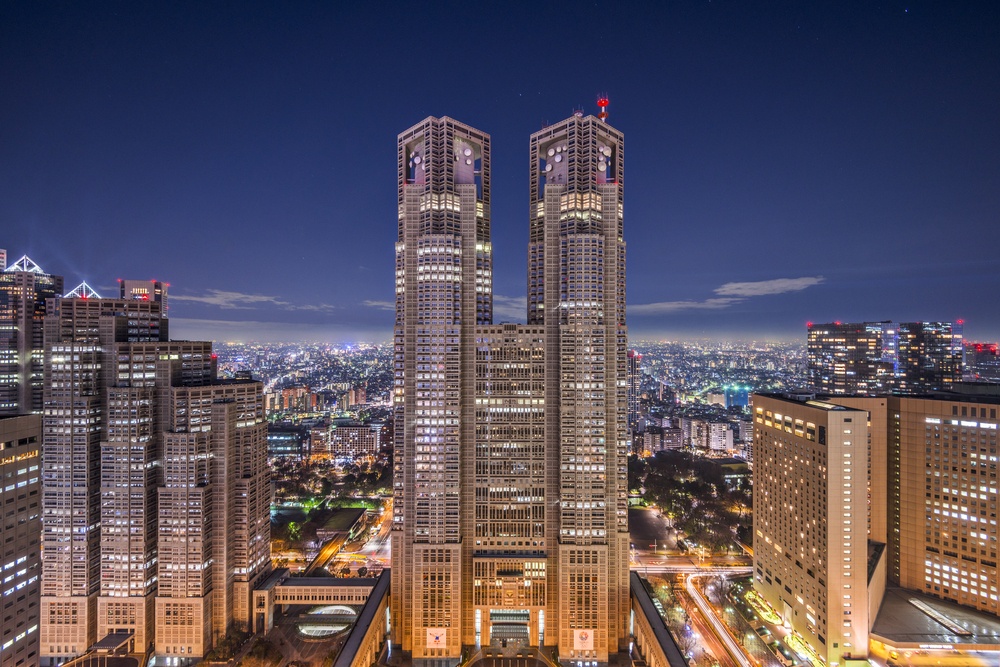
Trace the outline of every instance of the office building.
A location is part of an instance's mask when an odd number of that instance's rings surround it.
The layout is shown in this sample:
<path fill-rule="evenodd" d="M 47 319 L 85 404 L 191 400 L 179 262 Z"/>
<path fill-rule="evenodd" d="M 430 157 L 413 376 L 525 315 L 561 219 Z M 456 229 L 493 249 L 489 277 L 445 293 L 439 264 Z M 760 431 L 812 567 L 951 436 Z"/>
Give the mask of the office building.
<path fill-rule="evenodd" d="M 472 584 L 468 566 L 472 535 L 463 535 L 462 496 L 471 501 L 474 446 L 475 324 L 489 324 L 492 317 L 492 249 L 490 243 L 490 140 L 486 134 L 446 117 L 429 118 L 398 136 L 398 191 L 399 221 L 396 248 L 395 397 L 396 405 L 392 591 L 391 612 L 397 633 L 393 641 L 417 658 L 452 662 L 460 656 L 462 644 L 474 644 L 471 615 L 466 600 Z"/>
<path fill-rule="evenodd" d="M 0 526 L 0 569 L 3 573 L 2 596 L 0 600 L 0 667 L 36 667 L 39 663 L 40 580 L 41 502 L 41 431 L 42 419 L 40 415 L 0 416 L 0 504 L 4 509 L 4 519 Z"/>
<path fill-rule="evenodd" d="M 30 413 L 40 414 L 42 410 L 44 361 L 43 336 L 42 328 L 48 299 L 62 295 L 63 278 L 45 272 L 26 255 L 0 271 L 0 415 L 14 415 Z"/>
<path fill-rule="evenodd" d="M 829 665 L 843 665 L 848 658 L 866 658 L 868 649 L 867 560 L 868 550 L 867 501 L 867 412 L 820 401 L 800 401 L 767 395 L 754 395 L 753 403 L 756 424 L 754 431 L 754 586 L 790 627 L 806 639 Z"/>
<path fill-rule="evenodd" d="M 1000 383 L 1000 354 L 997 343 L 975 342 L 966 342 L 965 353 L 966 380 L 976 382 Z"/>
<path fill-rule="evenodd" d="M 627 644 L 628 590 L 628 546 L 626 493 L 627 404 L 624 247 L 622 232 L 623 140 L 621 134 L 600 120 L 580 114 L 531 135 L 528 325 L 492 325 L 492 250 L 489 234 L 489 136 L 448 118 L 430 118 L 399 135 L 399 234 L 396 247 L 396 462 L 393 537 L 393 641 L 416 659 L 454 665 L 466 645 L 553 647 L 560 658 L 588 664 L 604 663 Z"/>
<path fill-rule="evenodd" d="M 881 322 L 809 324 L 807 338 L 809 376 L 813 388 L 819 393 L 841 395 L 861 394 L 866 395 L 895 392 L 916 393 L 946 389 L 962 379 L 963 322 Z"/>
<path fill-rule="evenodd" d="M 200 657 L 225 634 L 230 625 L 250 631 L 252 620 L 250 603 L 253 589 L 270 574 L 270 485 L 266 457 L 266 431 L 261 382 L 231 379 L 200 386 L 179 386 L 168 389 L 170 423 L 163 434 L 163 480 L 158 489 L 158 591 L 155 600 L 155 654 L 179 658 Z"/>
<path fill-rule="evenodd" d="M 629 429 L 634 430 L 636 426 L 639 414 L 639 405 L 640 383 L 641 377 L 639 365 L 643 356 L 634 350 L 627 351 L 627 384 L 628 388 L 627 403 L 627 418 Z"/>
<path fill-rule="evenodd" d="M 120 293 L 118 298 L 129 300 L 152 301 L 160 303 L 163 314 L 168 313 L 168 290 L 169 284 L 153 280 L 148 280 L 119 279 Z"/>
<path fill-rule="evenodd" d="M 939 651 L 942 658 L 956 651 L 995 651 L 1000 649 L 991 627 L 999 613 L 997 569 L 997 436 L 1000 393 L 983 394 L 983 385 L 957 385 L 949 392 L 918 396 L 904 395 L 869 397 L 754 396 L 754 478 L 754 586 L 831 665 L 867 657 L 874 647 L 903 651 Z M 938 625 L 909 625 L 915 612 L 917 620 L 929 615 Z M 936 635 L 926 636 L 922 628 L 936 628 Z"/>
<path fill-rule="evenodd" d="M 333 421 L 329 428 L 327 443 L 327 453 L 331 458 L 352 461 L 365 458 L 374 458 L 383 445 L 385 425 L 379 422 L 362 423 L 351 420 L 338 420 Z"/>
<path fill-rule="evenodd" d="M 52 665 L 86 652 L 97 640 L 113 632 L 129 632 L 138 652 L 151 647 L 165 654 L 196 658 L 235 621 L 245 625 L 249 620 L 250 585 L 269 571 L 269 492 L 261 383 L 250 381 L 219 382 L 216 378 L 216 360 L 209 342 L 168 341 L 168 323 L 157 300 L 81 298 L 52 299 L 45 323 L 44 506 L 41 654 Z M 207 545 L 212 557 L 200 563 L 207 568 L 208 589 L 177 587 L 175 568 L 178 534 L 211 510 L 212 521 Z M 183 588 L 186 597 L 204 597 L 203 608 L 212 612 L 211 624 L 174 601 L 161 604 L 160 599 L 175 598 Z M 206 467 L 210 485 L 199 492 L 206 506 L 187 493 L 184 479 L 201 478 L 184 466 Z M 216 423 L 215 415 L 235 411 L 238 416 Z"/>

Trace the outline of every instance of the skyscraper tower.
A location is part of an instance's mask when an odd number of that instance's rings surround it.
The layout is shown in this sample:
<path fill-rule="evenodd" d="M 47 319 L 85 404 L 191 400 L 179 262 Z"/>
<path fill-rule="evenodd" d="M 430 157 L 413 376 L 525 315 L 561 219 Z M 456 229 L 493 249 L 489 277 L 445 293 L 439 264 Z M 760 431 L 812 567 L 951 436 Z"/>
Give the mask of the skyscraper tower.
<path fill-rule="evenodd" d="M 622 232 L 622 135 L 599 119 L 580 114 L 531 136 L 531 244 L 529 250 L 529 324 L 492 325 L 492 257 L 489 233 L 489 136 L 447 118 L 430 118 L 399 135 L 399 235 L 397 240 L 395 355 L 396 442 L 392 588 L 393 641 L 418 660 L 437 665 L 455 664 L 464 645 L 555 647 L 561 659 L 598 664 L 625 646 L 628 596 L 626 353 L 624 255 Z"/>
<path fill-rule="evenodd" d="M 0 271 L 0 415 L 14 415 L 32 413 L 41 413 L 43 389 L 43 335 L 42 328 L 47 299 L 62 295 L 63 277 L 47 273 L 26 255 Z"/>
<path fill-rule="evenodd" d="M 56 664 L 87 651 L 97 640 L 115 631 L 129 631 L 139 653 L 152 646 L 159 655 L 198 658 L 235 622 L 244 629 L 249 624 L 251 587 L 269 573 L 269 490 L 262 384 L 251 380 L 218 381 L 215 356 L 210 342 L 169 341 L 161 303 L 153 299 L 54 298 L 45 322 L 46 378 L 42 483 L 43 539 L 40 651 L 45 663 Z"/>
<path fill-rule="evenodd" d="M 429 118 L 398 136 L 398 236 L 396 246 L 395 390 L 396 414 L 392 590 L 392 613 L 398 642 L 418 660 L 456 658 L 461 654 L 462 635 L 471 626 L 463 610 L 463 547 L 468 551 L 470 536 L 463 534 L 462 506 L 469 508 L 473 499 L 471 460 L 474 452 L 475 325 L 492 322 L 492 249 L 490 243 L 490 136 L 447 117 Z"/>
<path fill-rule="evenodd" d="M 623 235 L 623 135 L 601 119 L 580 113 L 531 135 L 528 276 L 528 323 L 544 326 L 546 367 L 545 396 L 547 471 L 546 498 L 551 502 L 558 499 L 559 513 L 546 516 L 558 540 L 554 553 L 550 553 L 551 579 L 558 594 L 557 640 L 560 659 L 603 663 L 627 641 L 626 622 L 628 615 L 627 418 L 625 295 L 625 245 Z"/>

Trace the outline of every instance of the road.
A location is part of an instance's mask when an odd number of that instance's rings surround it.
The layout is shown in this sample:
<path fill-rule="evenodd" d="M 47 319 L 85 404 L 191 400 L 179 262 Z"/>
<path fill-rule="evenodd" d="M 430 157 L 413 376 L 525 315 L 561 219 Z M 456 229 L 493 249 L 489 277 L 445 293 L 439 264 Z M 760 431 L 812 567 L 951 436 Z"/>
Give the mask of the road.
<path fill-rule="evenodd" d="M 754 662 L 744 653 L 742 649 L 726 628 L 724 624 L 715 614 L 711 606 L 694 584 L 695 579 L 706 574 L 689 574 L 686 579 L 686 590 L 700 612 L 700 616 L 710 624 L 715 636 L 725 647 L 726 651 L 737 665 L 744 667 L 754 667 Z M 749 574 L 752 568 L 730 568 L 733 574 Z"/>

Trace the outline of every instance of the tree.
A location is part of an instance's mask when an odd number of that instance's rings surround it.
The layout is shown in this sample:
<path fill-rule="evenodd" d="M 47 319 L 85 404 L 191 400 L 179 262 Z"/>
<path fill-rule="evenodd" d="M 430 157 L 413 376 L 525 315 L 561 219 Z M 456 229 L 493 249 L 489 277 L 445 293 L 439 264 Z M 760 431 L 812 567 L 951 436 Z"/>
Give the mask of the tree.
<path fill-rule="evenodd" d="M 367 577 L 367 576 L 369 572 L 368 568 L 365 566 L 360 566 L 357 572 L 357 576 L 362 578 Z"/>

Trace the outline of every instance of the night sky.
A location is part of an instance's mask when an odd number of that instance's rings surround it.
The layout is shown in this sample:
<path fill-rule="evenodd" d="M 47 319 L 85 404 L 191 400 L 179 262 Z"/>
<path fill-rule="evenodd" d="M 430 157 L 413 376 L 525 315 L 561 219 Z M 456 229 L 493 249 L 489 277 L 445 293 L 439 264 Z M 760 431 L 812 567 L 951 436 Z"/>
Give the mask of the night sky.
<path fill-rule="evenodd" d="M 491 134 L 496 321 L 523 321 L 527 235 L 528 136 L 580 108 L 595 114 L 598 93 L 610 96 L 610 123 L 625 133 L 625 216 L 630 330 L 635 337 L 804 338 L 806 320 L 965 320 L 968 338 L 995 341 L 1000 333 L 1000 2 L 563 2 L 63 3 L 12 1 L 0 3 L 0 245 L 12 260 L 26 253 L 47 271 L 66 275 L 67 290 L 82 280 L 113 296 L 118 277 L 169 281 L 173 337 L 231 340 L 387 340 L 391 334 L 396 206 L 395 135 L 429 115 L 453 117 Z"/>

